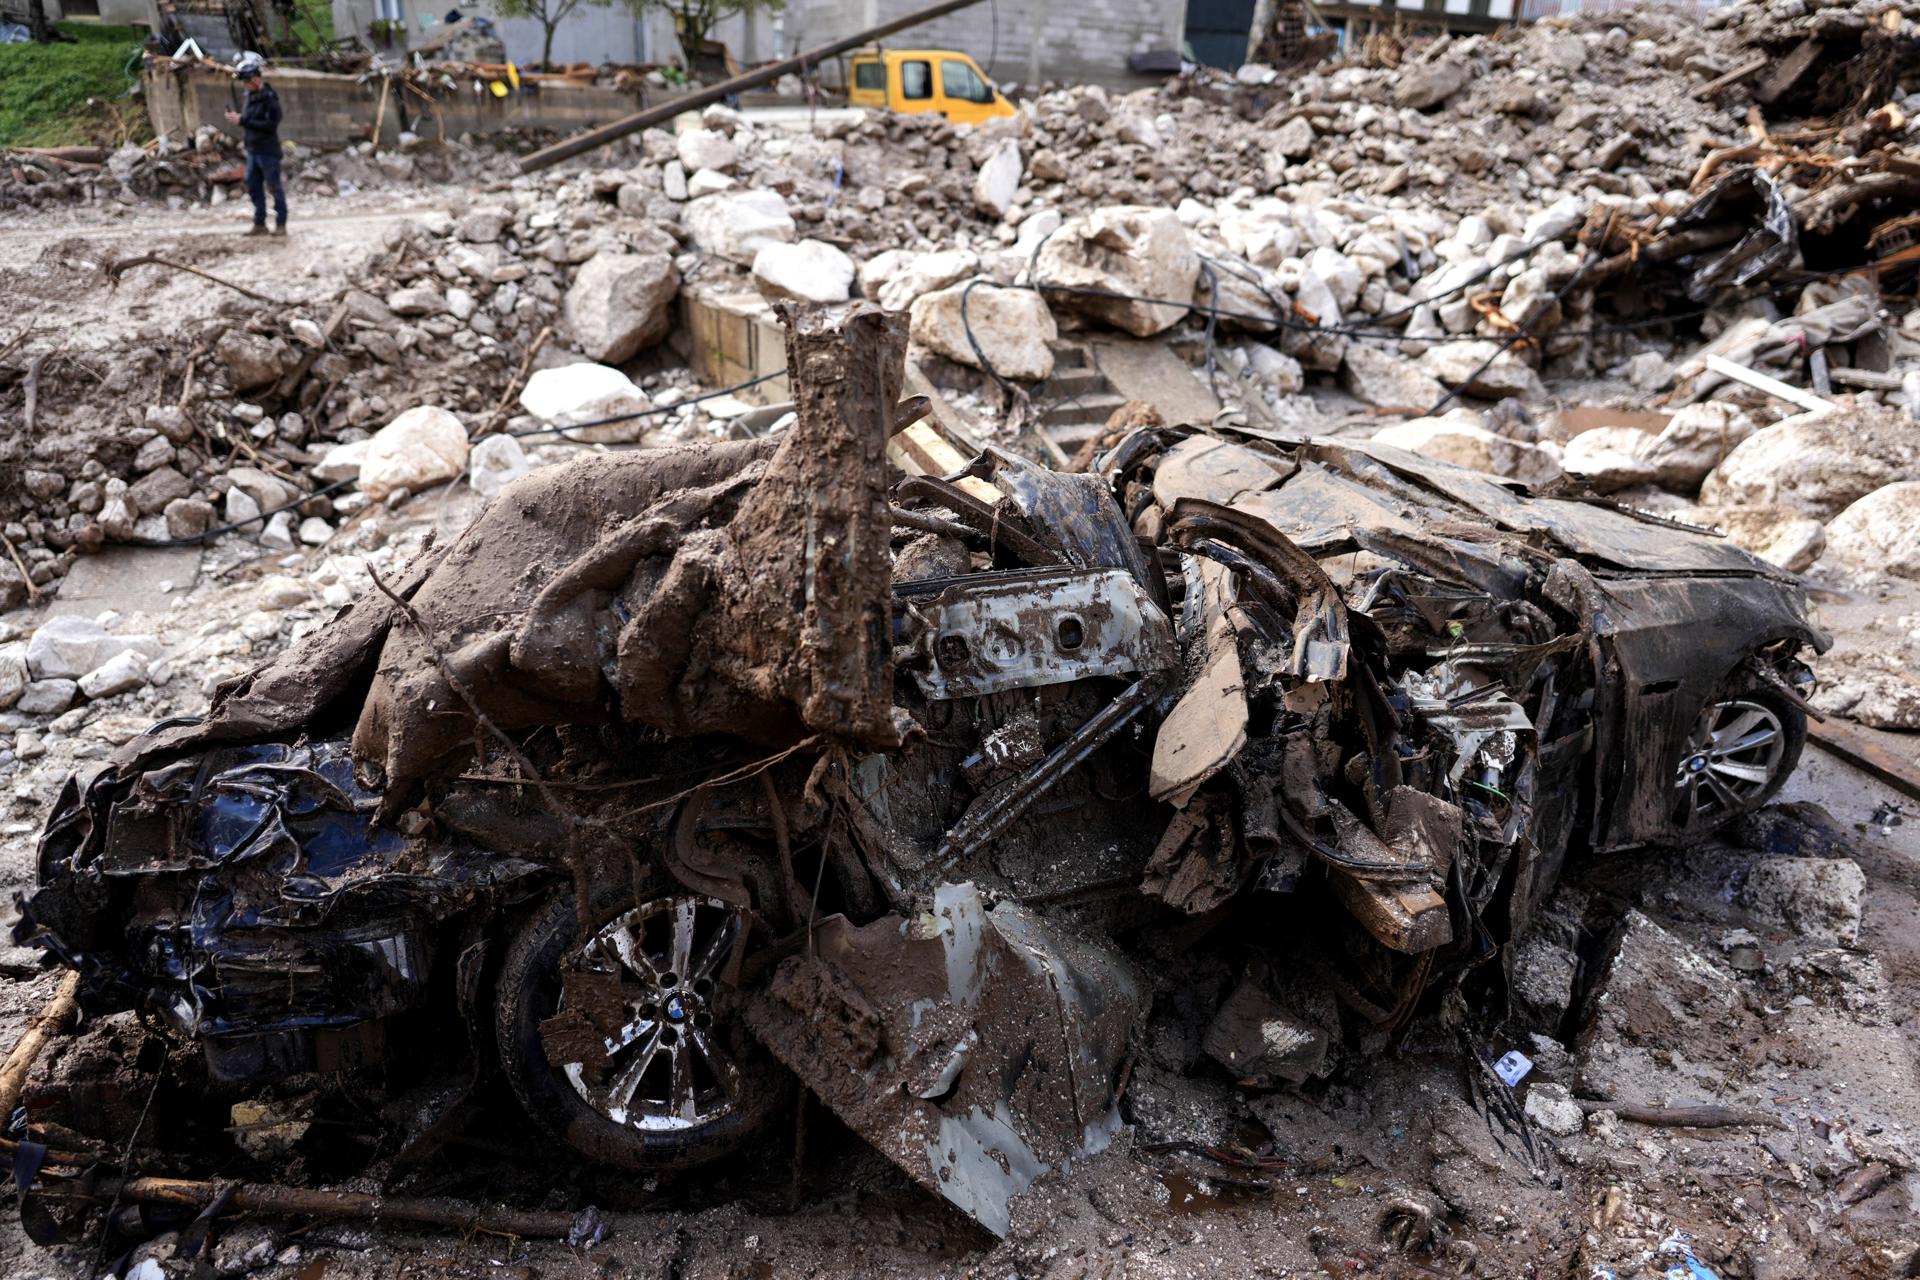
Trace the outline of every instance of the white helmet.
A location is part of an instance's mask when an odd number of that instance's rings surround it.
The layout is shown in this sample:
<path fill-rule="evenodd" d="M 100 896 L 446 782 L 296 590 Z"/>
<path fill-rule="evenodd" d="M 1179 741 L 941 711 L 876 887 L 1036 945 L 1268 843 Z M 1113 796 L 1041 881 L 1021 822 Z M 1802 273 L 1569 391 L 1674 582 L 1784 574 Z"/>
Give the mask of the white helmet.
<path fill-rule="evenodd" d="M 266 63 L 262 55 L 248 50 L 237 56 L 234 69 L 235 76 L 239 79 L 248 79 L 263 73 Z"/>

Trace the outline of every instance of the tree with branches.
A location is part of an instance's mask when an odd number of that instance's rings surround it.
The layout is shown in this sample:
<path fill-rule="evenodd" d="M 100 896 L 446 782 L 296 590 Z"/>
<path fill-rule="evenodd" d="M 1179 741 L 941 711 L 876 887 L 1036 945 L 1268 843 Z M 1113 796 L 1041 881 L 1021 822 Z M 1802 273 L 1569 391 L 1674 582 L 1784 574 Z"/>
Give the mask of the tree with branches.
<path fill-rule="evenodd" d="M 553 40 L 556 27 L 584 6 L 608 7 L 614 0 L 496 0 L 492 8 L 500 17 L 533 19 L 541 24 L 544 35 L 540 67 L 551 70 Z"/>
<path fill-rule="evenodd" d="M 779 12 L 785 8 L 785 0 L 627 0 L 629 7 L 638 14 L 653 11 L 665 12 L 673 18 L 685 66 L 689 73 L 695 72 L 700 54 L 714 26 L 732 16 Z"/>

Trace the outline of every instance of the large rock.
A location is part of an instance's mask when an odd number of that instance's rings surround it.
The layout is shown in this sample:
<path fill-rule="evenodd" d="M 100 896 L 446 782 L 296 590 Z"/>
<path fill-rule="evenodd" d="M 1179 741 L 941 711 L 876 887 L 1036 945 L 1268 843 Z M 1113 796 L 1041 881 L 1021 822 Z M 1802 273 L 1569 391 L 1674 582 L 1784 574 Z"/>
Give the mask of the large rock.
<path fill-rule="evenodd" d="M 1828 550 L 1838 558 L 1859 567 L 1870 567 L 1907 577 L 1920 578 L 1920 481 L 1908 480 L 1886 485 L 1853 502 L 1826 526 Z"/>
<path fill-rule="evenodd" d="M 696 248 L 749 267 L 760 249 L 771 243 L 792 242 L 796 236 L 795 224 L 780 193 L 766 188 L 722 192 L 687 203 L 681 218 Z"/>
<path fill-rule="evenodd" d="M 148 659 L 156 658 L 165 650 L 157 638 L 147 634 L 115 635 L 92 620 L 75 616 L 52 618 L 36 629 L 26 646 L 25 658 L 29 672 L 35 680 L 76 679 L 96 669 L 124 652 L 135 652 Z"/>
<path fill-rule="evenodd" d="M 1631 426 L 1604 426 L 1590 429 L 1578 435 L 1565 446 L 1561 466 L 1567 474 L 1584 483 L 1597 493 L 1609 493 L 1626 488 L 1653 483 L 1656 469 L 1645 455 L 1655 438 L 1652 434 Z"/>
<path fill-rule="evenodd" d="M 679 134 L 676 146 L 678 159 L 686 172 L 693 173 L 702 170 L 731 171 L 738 162 L 740 150 L 731 139 L 718 131 L 701 128 L 689 130 Z"/>
<path fill-rule="evenodd" d="M 1493 400 L 1512 398 L 1533 401 L 1545 399 L 1545 389 L 1535 370 L 1508 350 L 1491 341 L 1439 343 L 1420 355 L 1419 366 L 1447 387 L 1478 398 Z"/>
<path fill-rule="evenodd" d="M 1474 470 L 1517 480 L 1532 486 L 1544 485 L 1560 477 L 1560 468 L 1552 454 L 1538 446 L 1498 435 L 1481 426 L 1478 414 L 1463 409 L 1438 417 L 1422 417 L 1387 427 L 1373 435 L 1375 441 Z"/>
<path fill-rule="evenodd" d="M 640 413 L 652 408 L 651 401 L 625 374 L 608 366 L 583 362 L 535 371 L 518 399 L 522 408 L 550 424 L 563 426 Z M 642 438 L 647 428 L 646 419 L 629 417 L 624 421 L 566 431 L 568 438 L 598 443 L 632 442 Z"/>
<path fill-rule="evenodd" d="M 1439 106 L 1461 89 L 1469 79 L 1469 70 L 1461 62 L 1448 61 L 1399 67 L 1392 97 L 1397 106 L 1425 110 Z"/>
<path fill-rule="evenodd" d="M 496 434 L 487 437 L 474 446 L 469 456 L 470 482 L 473 489 L 483 497 L 491 498 L 532 469 L 517 438 L 504 434 Z"/>
<path fill-rule="evenodd" d="M 79 679 L 77 688 L 90 699 L 106 698 L 142 687 L 148 682 L 148 668 L 146 659 L 137 651 L 127 650 L 113 657 Z"/>
<path fill-rule="evenodd" d="M 1309 120 L 1302 116 L 1296 116 L 1284 124 L 1268 138 L 1266 144 L 1269 154 L 1276 154 L 1292 161 L 1307 157 L 1313 152 L 1315 133 Z"/>
<path fill-rule="evenodd" d="M 1347 348 L 1341 368 L 1341 383 L 1349 393 L 1366 404 L 1382 408 L 1404 408 L 1425 411 L 1446 396 L 1446 388 L 1411 359 L 1356 342 Z"/>
<path fill-rule="evenodd" d="M 0 645 L 0 712 L 9 709 L 19 700 L 30 679 L 30 673 L 26 658 L 26 646 L 19 643 Z"/>
<path fill-rule="evenodd" d="M 416 493 L 432 485 L 457 478 L 465 471 L 469 449 L 466 429 L 455 415 L 435 406 L 421 406 L 405 411 L 372 437 L 362 461 L 358 482 L 359 489 L 378 501 L 401 489 Z"/>
<path fill-rule="evenodd" d="M 1725 1097 L 1736 1049 L 1766 1034 L 1757 1016 L 1747 1008 L 1745 991 L 1733 975 L 1637 910 L 1629 912 L 1610 954 L 1599 964 L 1586 1009 L 1585 1025 L 1577 1040 L 1579 1092 L 1599 1099 L 1686 1101 Z M 1676 1041 L 1675 1029 L 1698 1029 L 1699 1033 Z"/>
<path fill-rule="evenodd" d="M 803 302 L 832 303 L 848 301 L 855 274 L 855 265 L 849 257 L 835 246 L 819 240 L 804 239 L 792 244 L 768 244 L 757 253 L 752 263 L 752 273 L 760 293 L 771 300 L 795 300 Z"/>
<path fill-rule="evenodd" d="M 944 250 L 907 256 L 899 262 L 871 294 L 887 310 L 907 310 L 918 297 L 947 287 L 972 275 L 980 267 L 977 255 L 967 250 Z"/>
<path fill-rule="evenodd" d="M 1896 481 L 1920 478 L 1920 442 L 1902 414 L 1859 410 L 1794 416 L 1758 431 L 1736 446 L 1705 479 L 1699 492 L 1702 503 L 1717 505 L 1761 503 L 1789 506 L 1824 520 L 1831 519 L 1860 498 Z"/>
<path fill-rule="evenodd" d="M 278 338 L 268 338 L 241 330 L 230 329 L 216 341 L 215 351 L 225 366 L 228 385 L 233 391 L 242 393 L 273 384 L 288 370 L 297 358 L 289 345 Z"/>
<path fill-rule="evenodd" d="M 1201 262 L 1190 244 L 1186 230 L 1172 210 L 1137 206 L 1112 206 L 1067 221 L 1040 247 L 1034 271 L 1034 283 L 1128 295 L 1132 298 L 1173 299 L 1172 303 L 1137 301 L 1088 293 L 1049 293 L 1049 302 L 1143 337 L 1164 331 L 1186 315 Z"/>
<path fill-rule="evenodd" d="M 1828 532 L 1821 522 L 1790 508 L 1758 504 L 1749 506 L 1701 506 L 1684 513 L 1685 520 L 1719 530 L 1734 544 L 1773 564 L 1792 572 L 1803 572 L 1814 564 L 1827 548 Z"/>
<path fill-rule="evenodd" d="M 1866 882 L 1860 866 L 1848 858 L 1768 857 L 1755 863 L 1740 889 L 1736 900 L 1766 924 L 1782 926 L 1810 940 L 1849 946 L 1857 944 Z"/>
<path fill-rule="evenodd" d="M 1813 705 L 1822 712 L 1842 716 L 1870 727 L 1896 731 L 1920 731 L 1920 682 L 1902 673 L 1869 669 L 1847 670 L 1837 676 L 1825 669 L 1823 663 L 1822 680 L 1812 699 Z"/>
<path fill-rule="evenodd" d="M 976 208 L 996 218 L 1003 217 L 1011 206 L 1018 190 L 1023 172 L 1022 160 L 1017 142 L 1010 138 L 1002 141 L 978 169 L 973 189 L 973 200 Z"/>
<path fill-rule="evenodd" d="M 1686 406 L 1677 411 L 1644 451 L 1644 456 L 1654 469 L 1654 483 L 1677 493 L 1695 493 L 1707 474 L 1727 458 L 1736 447 L 1756 432 L 1756 423 L 1735 405 L 1714 400 Z"/>
<path fill-rule="evenodd" d="M 1313 249 L 1306 259 L 1305 269 L 1325 285 L 1343 312 L 1352 310 L 1359 298 L 1365 279 L 1359 265 L 1344 254 L 1329 246 L 1322 245 Z"/>
<path fill-rule="evenodd" d="M 579 269 L 564 301 L 566 321 L 580 350 L 596 361 L 619 364 L 665 337 L 671 325 L 671 305 L 680 284 L 679 274 L 667 254 L 598 253 Z"/>
<path fill-rule="evenodd" d="M 986 367 L 972 345 L 976 342 L 992 369 L 1004 378 L 1028 381 L 1049 378 L 1054 368 L 1050 344 L 1057 336 L 1057 328 L 1045 300 L 1033 291 L 1001 288 L 985 282 L 968 293 L 964 283 L 918 297 L 910 307 L 910 336 L 914 342 L 947 358 L 975 368 Z M 962 296 L 966 297 L 964 321 L 962 314 Z"/>

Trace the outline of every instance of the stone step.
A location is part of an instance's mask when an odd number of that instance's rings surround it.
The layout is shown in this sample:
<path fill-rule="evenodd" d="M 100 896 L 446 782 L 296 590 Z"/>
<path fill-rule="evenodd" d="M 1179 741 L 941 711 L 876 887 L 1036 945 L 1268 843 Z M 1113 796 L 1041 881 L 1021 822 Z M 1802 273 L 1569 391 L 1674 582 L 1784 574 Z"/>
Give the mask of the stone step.
<path fill-rule="evenodd" d="M 1074 398 L 1051 401 L 1043 411 L 1040 420 L 1045 427 L 1081 424 L 1096 427 L 1103 426 L 1112 413 L 1126 403 L 1125 399 L 1109 389 L 1098 393 L 1081 395 Z"/>

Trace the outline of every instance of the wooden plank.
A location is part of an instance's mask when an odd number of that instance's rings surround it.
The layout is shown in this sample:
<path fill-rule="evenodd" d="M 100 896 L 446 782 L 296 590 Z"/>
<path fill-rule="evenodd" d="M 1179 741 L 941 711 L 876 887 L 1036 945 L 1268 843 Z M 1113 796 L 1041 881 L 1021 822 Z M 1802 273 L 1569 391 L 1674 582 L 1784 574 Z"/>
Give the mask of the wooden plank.
<path fill-rule="evenodd" d="M 1755 100 L 1764 105 L 1769 105 L 1792 89 L 1818 60 L 1824 49 L 1823 42 L 1816 37 L 1808 37 L 1779 63 L 1754 91 Z"/>
<path fill-rule="evenodd" d="M 1838 385 L 1877 390 L 1900 390 L 1904 382 L 1899 374 L 1871 369 L 1836 366 L 1829 369 L 1828 374 L 1831 381 Z"/>
<path fill-rule="evenodd" d="M 1729 360 L 1717 354 L 1705 355 L 1705 366 L 1712 371 L 1786 401 L 1810 412 L 1832 412 L 1836 406 L 1830 401 Z"/>
<path fill-rule="evenodd" d="M 1766 66 L 1771 60 L 1769 55 L 1762 53 L 1745 62 L 1696 90 L 1693 96 L 1700 100 L 1705 100 L 1721 89 L 1743 79 Z"/>
<path fill-rule="evenodd" d="M 922 420 L 893 436 L 887 444 L 887 459 L 905 474 L 944 477 L 964 468 L 972 459 L 972 455 L 959 449 L 931 422 Z M 998 488 L 983 480 L 971 477 L 959 481 L 960 489 L 988 503 L 997 503 L 1005 496 Z"/>
<path fill-rule="evenodd" d="M 1432 887 L 1416 884 L 1391 884 L 1361 879 L 1345 871 L 1329 867 L 1328 881 L 1347 910 L 1383 945 L 1405 954 L 1419 954 L 1450 942 L 1453 936 L 1446 902 Z"/>
<path fill-rule="evenodd" d="M 1920 765 L 1911 759 L 1902 759 L 1886 748 L 1865 730 L 1844 721 L 1831 719 L 1809 725 L 1807 738 L 1823 750 L 1860 769 L 1911 798 L 1920 799 Z"/>

